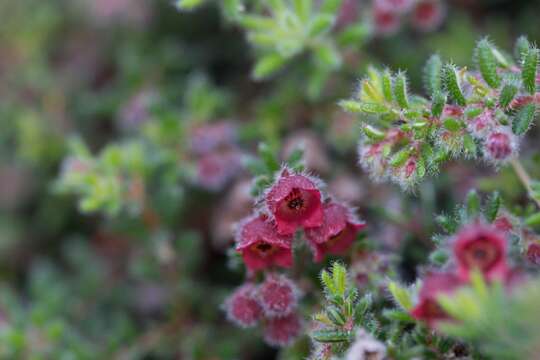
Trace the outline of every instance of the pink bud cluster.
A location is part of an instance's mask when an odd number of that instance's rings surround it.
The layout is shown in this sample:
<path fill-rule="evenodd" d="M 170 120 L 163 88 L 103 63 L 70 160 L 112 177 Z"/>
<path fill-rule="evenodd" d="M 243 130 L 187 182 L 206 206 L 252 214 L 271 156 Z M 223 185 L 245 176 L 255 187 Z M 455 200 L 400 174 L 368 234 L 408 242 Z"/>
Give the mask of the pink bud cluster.
<path fill-rule="evenodd" d="M 403 163 L 395 166 L 391 166 L 390 159 L 385 153 L 385 151 L 394 147 L 405 141 L 409 143 L 411 148 L 419 148 L 420 142 L 411 139 L 409 134 L 399 129 L 391 129 L 386 132 L 384 137 L 381 141 L 374 143 L 366 143 L 360 141 L 358 147 L 359 164 L 365 171 L 369 173 L 373 181 L 378 182 L 389 180 L 397 183 L 404 188 L 414 185 L 417 179 L 416 174 L 419 164 L 419 158 L 413 151 Z"/>
<path fill-rule="evenodd" d="M 190 150 L 197 164 L 197 169 L 196 182 L 199 186 L 212 191 L 216 191 L 221 189 L 233 178 L 238 174 L 242 167 L 242 154 L 236 143 L 236 128 L 229 122 L 223 121 L 210 124 L 199 125 L 191 129 L 190 138 Z"/>
<path fill-rule="evenodd" d="M 473 223 L 461 229 L 453 239 L 454 266 L 451 271 L 433 273 L 429 274 L 424 278 L 417 305 L 411 311 L 412 316 L 427 323 L 431 327 L 435 327 L 439 321 L 446 320 L 450 318 L 438 303 L 438 296 L 446 294 L 450 294 L 461 287 L 466 286 L 469 282 L 473 271 L 479 271 L 487 282 L 498 281 L 510 287 L 520 280 L 521 274 L 516 270 L 510 267 L 507 257 L 507 237 L 508 233 L 497 228 L 497 226 L 480 223 Z"/>
<path fill-rule="evenodd" d="M 239 224 L 236 239 L 236 249 L 242 256 L 247 267 L 252 271 L 267 269 L 274 266 L 285 267 L 292 266 L 293 237 L 297 230 L 303 229 L 309 246 L 313 252 L 315 261 L 321 261 L 327 253 L 337 255 L 344 253 L 354 241 L 359 231 L 365 227 L 365 223 L 356 218 L 352 210 L 345 205 L 330 199 L 325 201 L 321 190 L 322 186 L 319 180 L 302 173 L 295 173 L 288 169 L 282 169 L 274 184 L 263 194 L 259 200 L 260 205 L 254 214 L 245 219 Z"/>
<path fill-rule="evenodd" d="M 483 151 L 484 158 L 490 162 L 497 165 L 502 163 L 510 159 L 517 154 L 518 146 L 518 137 L 512 133 L 508 126 L 504 126 L 497 120 L 495 111 L 491 109 L 485 109 L 482 113 L 471 120 L 468 124 L 468 128 L 471 134 L 477 139 L 484 142 Z"/>
<path fill-rule="evenodd" d="M 389 35 L 396 33 L 401 28 L 402 24 L 406 22 L 410 23 L 412 27 L 420 31 L 432 31 L 439 27 L 444 19 L 446 12 L 443 2 L 439 0 L 374 0 L 373 5 L 373 21 L 376 34 Z"/>
<path fill-rule="evenodd" d="M 283 275 L 272 273 L 267 275 L 264 281 L 260 284 L 246 283 L 238 288 L 226 299 L 224 306 L 228 319 L 241 327 L 248 328 L 262 324 L 264 340 L 270 345 L 280 347 L 289 345 L 301 334 L 302 324 L 300 317 L 296 312 L 300 292 L 295 283 Z"/>

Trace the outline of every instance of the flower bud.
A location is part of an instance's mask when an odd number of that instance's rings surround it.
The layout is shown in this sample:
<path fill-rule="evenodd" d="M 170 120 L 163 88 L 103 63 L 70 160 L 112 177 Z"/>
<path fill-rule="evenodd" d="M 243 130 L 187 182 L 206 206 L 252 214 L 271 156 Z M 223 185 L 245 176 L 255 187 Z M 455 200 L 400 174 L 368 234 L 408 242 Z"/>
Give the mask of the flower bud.
<path fill-rule="evenodd" d="M 258 298 L 263 309 L 265 316 L 269 318 L 278 317 L 282 317 L 288 315 L 296 308 L 299 295 L 299 291 L 293 281 L 282 275 L 270 274 L 258 288 Z"/>
<path fill-rule="evenodd" d="M 264 339 L 270 346 L 283 347 L 291 345 L 301 333 L 302 325 L 300 318 L 295 312 L 285 317 L 278 317 L 269 319 L 265 324 L 264 331 Z"/>
<path fill-rule="evenodd" d="M 498 162 L 506 160 L 511 157 L 514 152 L 516 147 L 515 142 L 514 136 L 508 133 L 500 131 L 497 131 L 490 134 L 487 139 L 485 145 L 486 152 L 486 156 L 493 161 Z"/>
<path fill-rule="evenodd" d="M 251 327 L 257 324 L 257 323 L 262 316 L 262 309 L 256 298 L 256 289 L 254 285 L 250 284 L 245 284 L 235 290 L 233 294 L 225 301 L 224 306 L 228 319 L 241 327 Z"/>

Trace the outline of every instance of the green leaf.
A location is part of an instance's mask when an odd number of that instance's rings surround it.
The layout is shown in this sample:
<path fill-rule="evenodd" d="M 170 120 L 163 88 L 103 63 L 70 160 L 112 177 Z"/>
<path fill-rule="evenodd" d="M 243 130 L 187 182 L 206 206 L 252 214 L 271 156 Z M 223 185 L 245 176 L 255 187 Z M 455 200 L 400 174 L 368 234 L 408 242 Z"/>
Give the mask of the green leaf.
<path fill-rule="evenodd" d="M 346 321 L 346 320 L 341 311 L 341 310 L 336 307 L 331 305 L 326 308 L 326 314 L 329 319 L 337 326 L 341 326 L 345 325 Z"/>
<path fill-rule="evenodd" d="M 445 265 L 450 257 L 450 255 L 446 249 L 438 249 L 436 250 L 430 254 L 429 258 L 432 263 L 438 266 L 442 266 Z"/>
<path fill-rule="evenodd" d="M 494 88 L 498 88 L 500 84 L 500 78 L 497 72 L 497 60 L 492 50 L 492 46 L 486 37 L 478 42 L 477 46 L 475 50 L 475 57 L 478 67 L 483 78 L 490 87 Z"/>
<path fill-rule="evenodd" d="M 363 127 L 364 134 L 369 138 L 373 140 L 379 141 L 385 138 L 385 133 L 374 127 L 370 125 L 367 125 Z"/>
<path fill-rule="evenodd" d="M 265 143 L 259 143 L 258 150 L 258 152 L 265 165 L 270 173 L 274 173 L 280 169 L 280 165 L 278 160 L 273 150 Z"/>
<path fill-rule="evenodd" d="M 442 90 L 442 60 L 438 54 L 433 54 L 428 60 L 425 66 L 424 71 L 424 84 L 427 91 L 430 94 L 440 93 Z"/>
<path fill-rule="evenodd" d="M 394 80 L 394 97 L 401 108 L 405 109 L 409 108 L 409 104 L 407 88 L 407 78 L 403 72 L 399 72 Z"/>
<path fill-rule="evenodd" d="M 431 109 L 432 115 L 433 117 L 438 118 L 442 115 L 443 110 L 446 103 L 446 94 L 440 91 L 433 92 Z"/>
<path fill-rule="evenodd" d="M 301 21 L 305 23 L 308 21 L 312 10 L 312 1 L 310 0 L 294 0 L 293 3 L 295 12 Z"/>
<path fill-rule="evenodd" d="M 520 36 L 517 40 L 515 45 L 514 52 L 515 57 L 520 63 L 522 62 L 524 57 L 527 53 L 530 47 L 530 44 L 526 37 L 527 36 Z"/>
<path fill-rule="evenodd" d="M 447 92 L 458 105 L 462 106 L 466 106 L 466 100 L 464 95 L 462 91 L 458 71 L 455 65 L 451 64 L 446 64 L 443 68 L 443 80 L 444 86 Z"/>
<path fill-rule="evenodd" d="M 403 165 L 408 159 L 410 155 L 411 149 L 407 147 L 401 150 L 394 154 L 390 160 L 390 165 L 394 167 L 398 167 Z"/>
<path fill-rule="evenodd" d="M 336 289 L 332 278 L 328 271 L 322 269 L 321 274 L 321 282 L 322 282 L 325 289 L 329 294 L 336 294 Z"/>
<path fill-rule="evenodd" d="M 336 48 L 330 44 L 326 44 L 320 43 L 314 50 L 315 59 L 320 65 L 326 69 L 334 69 L 340 66 L 341 62 L 341 58 Z"/>
<path fill-rule="evenodd" d="M 481 206 L 480 198 L 476 190 L 471 190 L 468 194 L 466 200 L 466 208 L 467 214 L 470 219 L 477 217 L 480 214 Z"/>
<path fill-rule="evenodd" d="M 319 10 L 325 13 L 336 14 L 340 7 L 342 2 L 342 0 L 324 0 L 320 6 Z"/>
<path fill-rule="evenodd" d="M 526 218 L 525 219 L 524 221 L 527 226 L 535 227 L 540 226 L 540 212 L 538 212 L 536 213 L 531 215 Z"/>
<path fill-rule="evenodd" d="M 388 283 L 388 288 L 393 297 L 397 304 L 403 308 L 404 310 L 409 311 L 413 308 L 413 304 L 412 297 L 408 289 L 402 287 L 397 283 L 392 281 Z"/>
<path fill-rule="evenodd" d="M 393 89 L 392 82 L 392 77 L 391 73 L 387 68 L 383 73 L 381 77 L 382 87 L 383 94 L 386 100 L 386 101 L 391 102 L 393 99 L 393 92 L 392 87 Z"/>
<path fill-rule="evenodd" d="M 536 113 L 536 108 L 534 103 L 530 103 L 523 106 L 518 112 L 514 118 L 512 122 L 512 129 L 515 135 L 522 135 L 526 133 L 530 127 L 535 117 Z"/>
<path fill-rule="evenodd" d="M 336 290 L 337 295 L 343 296 L 347 287 L 347 272 L 344 266 L 339 263 L 338 261 L 334 262 L 332 270 L 332 274 Z"/>
<path fill-rule="evenodd" d="M 455 118 L 449 117 L 447 118 L 445 118 L 443 122 L 443 126 L 448 130 L 452 132 L 456 132 L 460 131 L 463 127 L 463 123 L 459 120 Z"/>
<path fill-rule="evenodd" d="M 192 10 L 203 3 L 203 0 L 177 0 L 175 3 L 176 8 L 180 10 Z"/>
<path fill-rule="evenodd" d="M 512 83 L 508 83 L 503 86 L 503 87 L 500 93 L 499 100 L 499 105 L 503 108 L 507 108 L 516 95 L 518 91 L 518 86 Z"/>
<path fill-rule="evenodd" d="M 473 138 L 470 134 L 464 134 L 463 137 L 463 146 L 465 151 L 467 155 L 474 156 L 472 157 L 476 156 L 477 151 L 477 147 L 475 142 Z"/>
<path fill-rule="evenodd" d="M 490 223 L 494 221 L 496 218 L 498 214 L 501 204 L 502 200 L 499 192 L 496 191 L 492 193 L 487 202 L 484 214 L 486 218 Z"/>
<path fill-rule="evenodd" d="M 371 114 L 383 114 L 388 112 L 388 108 L 383 104 L 378 103 L 374 103 L 360 102 L 352 100 L 343 100 L 338 103 L 341 107 L 350 112 L 361 112 Z"/>
<path fill-rule="evenodd" d="M 313 331 L 310 336 L 316 341 L 324 343 L 331 343 L 348 342 L 352 340 L 352 337 L 350 333 L 346 331 L 339 330 L 325 329 Z"/>
<path fill-rule="evenodd" d="M 329 32 L 332 27 L 335 21 L 335 17 L 331 15 L 325 14 L 320 14 L 314 17 L 309 25 L 309 37 L 312 38 L 316 37 L 320 35 Z"/>
<path fill-rule="evenodd" d="M 530 47 L 525 55 L 524 55 L 522 63 L 522 78 L 523 84 L 526 90 L 531 94 L 535 94 L 536 90 L 536 82 L 537 70 L 539 63 L 539 50 L 535 47 Z"/>
<path fill-rule="evenodd" d="M 453 217 L 447 215 L 441 214 L 437 216 L 436 216 L 435 220 L 439 226 L 441 226 L 444 230 L 446 232 L 450 234 L 455 232 L 456 231 L 459 224 L 457 222 Z"/>
<path fill-rule="evenodd" d="M 253 70 L 253 77 L 258 80 L 266 78 L 272 75 L 276 72 L 282 68 L 286 61 L 281 55 L 276 53 L 267 55 L 258 60 Z"/>

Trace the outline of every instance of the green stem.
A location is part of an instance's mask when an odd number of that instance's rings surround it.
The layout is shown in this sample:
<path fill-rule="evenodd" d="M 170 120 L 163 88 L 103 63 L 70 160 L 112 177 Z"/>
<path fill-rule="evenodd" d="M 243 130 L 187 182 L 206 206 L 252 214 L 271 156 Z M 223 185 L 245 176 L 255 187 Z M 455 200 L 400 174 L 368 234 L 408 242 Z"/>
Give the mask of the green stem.
<path fill-rule="evenodd" d="M 532 195 L 533 192 L 531 186 L 531 179 L 529 175 L 521 163 L 518 159 L 515 159 L 511 161 L 512 166 L 517 176 L 525 188 L 526 188 L 528 196 L 529 196 L 536 204 L 540 209 L 540 200 L 535 199 Z"/>

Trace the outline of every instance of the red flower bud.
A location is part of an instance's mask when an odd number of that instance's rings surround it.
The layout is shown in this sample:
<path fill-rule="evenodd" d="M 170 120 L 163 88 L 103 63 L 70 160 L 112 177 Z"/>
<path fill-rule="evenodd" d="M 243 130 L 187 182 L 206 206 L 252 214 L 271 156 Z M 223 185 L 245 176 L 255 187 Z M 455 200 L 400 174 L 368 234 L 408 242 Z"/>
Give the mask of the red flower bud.
<path fill-rule="evenodd" d="M 272 318 L 267 321 L 264 328 L 264 340 L 270 345 L 280 347 L 290 346 L 300 334 L 302 329 L 301 321 L 299 317 L 295 312 L 285 317 Z"/>
<path fill-rule="evenodd" d="M 486 155 L 493 160 L 498 161 L 502 161 L 507 159 L 511 156 L 514 151 L 515 147 L 515 142 L 512 136 L 506 132 L 502 132 L 496 131 L 489 135 L 486 141 L 486 148 L 487 152 Z"/>
<path fill-rule="evenodd" d="M 276 226 L 264 216 L 257 215 L 245 219 L 239 226 L 236 238 L 236 250 L 242 254 L 245 263 L 248 268 L 253 271 L 267 268 L 275 265 L 289 268 L 292 264 L 292 236 L 287 236 L 279 235 L 276 230 Z"/>
<path fill-rule="evenodd" d="M 257 324 L 257 323 L 262 316 L 262 309 L 256 298 L 256 289 L 254 285 L 250 284 L 245 284 L 234 291 L 225 301 L 224 306 L 228 319 L 241 327 L 251 327 Z"/>
<path fill-rule="evenodd" d="M 258 289 L 258 297 L 266 317 L 270 318 L 277 317 L 282 317 L 290 314 L 296 307 L 300 292 L 293 281 L 284 276 L 272 274 L 268 276 Z"/>

